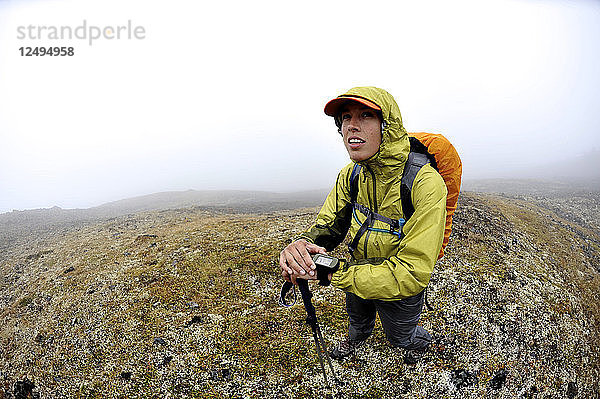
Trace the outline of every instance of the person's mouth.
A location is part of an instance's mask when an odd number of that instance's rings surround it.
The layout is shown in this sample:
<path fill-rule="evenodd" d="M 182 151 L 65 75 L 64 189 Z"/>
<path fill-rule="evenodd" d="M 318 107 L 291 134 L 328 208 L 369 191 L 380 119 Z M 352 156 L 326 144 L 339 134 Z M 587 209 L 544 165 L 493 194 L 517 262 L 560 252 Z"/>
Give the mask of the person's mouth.
<path fill-rule="evenodd" d="M 366 141 L 359 137 L 354 136 L 348 138 L 348 143 L 349 147 L 353 149 L 357 149 L 361 147 Z"/>

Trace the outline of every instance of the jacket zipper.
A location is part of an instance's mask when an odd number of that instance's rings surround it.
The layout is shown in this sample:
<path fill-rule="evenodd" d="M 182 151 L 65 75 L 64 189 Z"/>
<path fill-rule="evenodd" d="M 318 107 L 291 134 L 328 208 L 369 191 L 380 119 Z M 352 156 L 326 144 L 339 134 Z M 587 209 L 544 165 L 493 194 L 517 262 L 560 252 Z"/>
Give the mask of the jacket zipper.
<path fill-rule="evenodd" d="M 367 165 L 366 168 L 370 173 L 372 178 L 373 194 L 373 205 L 375 205 L 369 208 L 373 209 L 375 213 L 378 213 L 377 199 L 376 182 L 375 175 L 371 168 Z M 364 258 L 367 259 L 368 257 L 368 241 L 370 236 L 371 230 L 367 230 L 367 231 L 364 242 Z M 368 195 L 369 203 L 371 206 L 371 199 Z M 368 226 L 371 227 L 373 226 Z"/>
<path fill-rule="evenodd" d="M 370 173 L 372 178 L 373 194 L 374 198 L 373 204 L 374 202 L 374 206 L 373 208 L 375 213 L 378 213 L 377 196 L 376 184 L 376 180 L 375 175 L 371 168 L 367 165 L 367 169 Z"/>
<path fill-rule="evenodd" d="M 367 230 L 367 232 L 365 236 L 364 247 L 365 260 L 367 257 L 367 244 L 371 231 L 372 230 Z"/>

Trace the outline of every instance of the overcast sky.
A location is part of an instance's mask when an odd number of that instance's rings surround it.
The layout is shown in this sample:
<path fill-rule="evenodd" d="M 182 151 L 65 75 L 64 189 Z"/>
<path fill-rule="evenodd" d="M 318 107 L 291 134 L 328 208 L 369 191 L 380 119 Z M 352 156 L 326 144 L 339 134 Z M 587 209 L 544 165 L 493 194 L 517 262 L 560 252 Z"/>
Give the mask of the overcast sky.
<path fill-rule="evenodd" d="M 162 191 L 196 189 L 242 189 L 289 191 L 329 187 L 348 159 L 332 120 L 321 111 L 327 100 L 357 85 L 374 85 L 387 89 L 398 101 L 407 130 L 442 133 L 452 141 L 463 159 L 464 178 L 493 177 L 533 165 L 556 162 L 600 147 L 600 2 L 594 1 L 323 1 L 313 2 L 255 1 L 189 2 L 179 1 L 53 1 L 0 1 L 0 211 L 57 206 L 65 208 L 88 207 L 118 199 Z M 37 27 L 80 27 L 85 20 L 86 27 L 109 28 L 108 35 L 129 23 L 144 38 L 100 38 L 89 44 L 90 30 L 86 39 L 52 39 L 45 28 L 39 40 Z M 21 57 L 19 47 L 73 46 L 74 56 Z M 27 27 L 34 26 L 33 38 Z"/>

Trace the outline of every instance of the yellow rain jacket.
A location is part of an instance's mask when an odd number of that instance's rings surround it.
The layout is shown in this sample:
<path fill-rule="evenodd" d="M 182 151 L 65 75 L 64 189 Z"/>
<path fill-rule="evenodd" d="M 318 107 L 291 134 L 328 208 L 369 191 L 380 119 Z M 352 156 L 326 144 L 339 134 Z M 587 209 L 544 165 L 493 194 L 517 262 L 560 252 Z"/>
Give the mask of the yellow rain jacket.
<path fill-rule="evenodd" d="M 352 260 L 343 264 L 341 268 L 333 274 L 331 285 L 365 299 L 398 300 L 418 294 L 427 286 L 441 247 L 444 236 L 447 188 L 441 176 L 429 165 L 424 165 L 416 176 L 411 195 L 415 212 L 403 228 L 404 236 L 401 242 L 397 235 L 389 233 L 389 225 L 376 220 L 373 226 L 361 238 Z M 400 181 L 410 148 L 409 138 L 403 126 L 400 111 L 393 97 L 384 90 L 373 87 L 357 87 L 341 96 L 358 96 L 368 99 L 381 107 L 385 128 L 382 133 L 382 142 L 378 152 L 367 160 L 361 162 L 362 168 L 359 176 L 357 202 L 382 215 L 392 219 L 404 218 L 400 196 Z M 365 218 L 361 212 L 353 212 L 350 196 L 350 176 L 354 165 L 353 161 L 344 167 L 338 175 L 335 186 L 326 199 L 313 226 L 299 237 L 323 247 L 330 251 L 343 241 L 348 231 L 354 237 Z"/>

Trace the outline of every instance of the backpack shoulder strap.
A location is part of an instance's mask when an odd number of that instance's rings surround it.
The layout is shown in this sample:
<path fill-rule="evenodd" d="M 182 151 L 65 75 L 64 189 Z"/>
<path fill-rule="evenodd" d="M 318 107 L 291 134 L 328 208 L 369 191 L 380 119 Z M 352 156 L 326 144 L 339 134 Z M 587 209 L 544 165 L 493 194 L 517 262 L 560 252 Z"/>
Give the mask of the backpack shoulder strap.
<path fill-rule="evenodd" d="M 419 152 L 414 152 L 412 146 L 412 139 L 411 141 L 411 151 L 405 164 L 403 174 L 401 180 L 401 200 L 404 218 L 407 222 L 414 212 L 414 207 L 412 203 L 411 194 L 413 184 L 419 170 L 426 164 L 431 162 L 427 154 Z"/>
<path fill-rule="evenodd" d="M 409 136 L 410 146 L 410 152 L 413 152 L 426 155 L 432 167 L 438 172 L 438 168 L 437 161 L 435 157 L 429 150 L 427 146 L 416 137 Z"/>
<path fill-rule="evenodd" d="M 361 165 L 357 163 L 355 163 L 352 171 L 350 177 L 350 190 L 351 202 L 352 204 L 356 203 L 356 201 L 358 193 L 358 177 L 362 169 Z"/>

